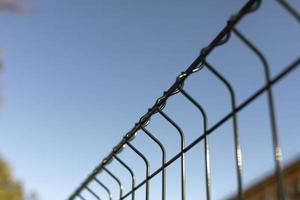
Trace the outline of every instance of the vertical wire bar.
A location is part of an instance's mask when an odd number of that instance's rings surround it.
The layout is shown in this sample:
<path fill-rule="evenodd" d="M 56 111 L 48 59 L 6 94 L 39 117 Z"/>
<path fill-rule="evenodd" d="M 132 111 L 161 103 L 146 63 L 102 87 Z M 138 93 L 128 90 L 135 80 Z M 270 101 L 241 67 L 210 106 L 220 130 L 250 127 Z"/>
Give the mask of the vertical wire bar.
<path fill-rule="evenodd" d="M 203 62 L 207 69 L 219 79 L 225 86 L 229 92 L 230 96 L 231 102 L 232 111 L 234 112 L 233 116 L 233 126 L 235 147 L 236 163 L 237 170 L 238 186 L 238 195 L 240 200 L 244 199 L 243 191 L 242 174 L 242 153 L 239 136 L 237 114 L 233 111 L 235 111 L 236 105 L 236 96 L 234 90 L 232 86 L 226 78 L 222 75 L 210 64 L 206 61 Z"/>
<path fill-rule="evenodd" d="M 149 200 L 149 181 L 150 169 L 149 162 L 146 158 L 140 151 L 127 141 L 126 144 L 140 157 L 141 157 L 144 162 L 146 166 L 146 191 L 145 196 L 146 200 Z"/>
<path fill-rule="evenodd" d="M 147 135 L 160 147 L 162 154 L 162 168 L 165 165 L 166 161 L 166 152 L 164 147 L 160 141 L 152 134 L 143 126 L 141 126 L 142 131 Z M 166 198 L 166 168 L 164 167 L 162 171 L 162 200 L 165 200 Z"/>
<path fill-rule="evenodd" d="M 165 113 L 160 109 L 158 109 L 158 113 L 166 119 L 171 125 L 175 127 L 178 132 L 180 136 L 180 140 L 181 145 L 180 150 L 182 154 L 181 155 L 181 199 L 184 200 L 185 200 L 186 196 L 186 186 L 185 169 L 185 153 L 183 153 L 183 149 L 185 148 L 185 139 L 184 134 L 180 127 Z"/>
<path fill-rule="evenodd" d="M 208 200 L 212 199 L 211 198 L 211 191 L 210 193 L 211 187 L 211 177 L 210 162 L 210 158 L 209 143 L 207 133 L 206 134 L 208 121 L 207 119 L 207 115 L 205 111 L 200 104 L 191 97 L 182 87 L 178 87 L 178 90 L 199 110 L 202 115 L 203 119 L 203 129 L 205 137 L 204 138 L 204 143 L 205 161 L 205 167 L 206 185 L 206 196 Z"/>
<path fill-rule="evenodd" d="M 87 200 L 80 194 L 76 195 L 82 200 Z"/>
<path fill-rule="evenodd" d="M 98 200 L 101 200 L 101 198 L 92 190 L 87 186 L 84 187 Z"/>
<path fill-rule="evenodd" d="M 112 193 L 111 192 L 106 185 L 103 184 L 100 180 L 95 177 L 92 179 L 96 180 L 94 181 L 97 182 L 100 186 L 104 188 L 104 190 L 108 193 L 109 199 L 110 200 L 112 200 Z"/>
<path fill-rule="evenodd" d="M 135 200 L 135 189 L 134 191 L 135 183 L 135 176 L 132 170 L 125 162 L 121 160 L 118 156 L 114 155 L 114 158 L 126 169 L 127 169 L 131 176 L 132 184 L 132 193 L 131 197 L 132 195 L 132 200 Z M 119 198 L 122 199 L 122 196 Z"/>
<path fill-rule="evenodd" d="M 267 86 L 267 97 L 269 109 L 269 113 L 271 125 L 273 144 L 273 151 L 275 163 L 275 167 L 277 183 L 277 198 L 280 200 L 286 199 L 285 198 L 283 182 L 282 165 L 281 161 L 282 159 L 282 154 L 281 147 L 279 143 L 279 139 L 276 122 L 274 103 L 272 89 L 272 87 L 270 87 L 271 78 L 269 65 L 266 59 L 260 51 L 256 48 L 252 42 L 251 42 L 242 34 L 235 28 L 231 29 L 236 35 L 248 48 L 254 52 L 262 63 L 264 70 L 265 78 Z"/>
<path fill-rule="evenodd" d="M 121 197 L 118 199 L 121 199 L 123 194 L 123 186 L 119 178 L 118 178 L 109 170 L 105 167 L 103 165 L 103 170 L 107 172 L 118 184 L 119 188 L 119 195 L 120 193 L 119 197 Z"/>
<path fill-rule="evenodd" d="M 285 0 L 277 0 L 281 6 L 285 8 L 290 14 L 296 18 L 299 23 L 300 23 L 300 13 L 295 9 Z"/>

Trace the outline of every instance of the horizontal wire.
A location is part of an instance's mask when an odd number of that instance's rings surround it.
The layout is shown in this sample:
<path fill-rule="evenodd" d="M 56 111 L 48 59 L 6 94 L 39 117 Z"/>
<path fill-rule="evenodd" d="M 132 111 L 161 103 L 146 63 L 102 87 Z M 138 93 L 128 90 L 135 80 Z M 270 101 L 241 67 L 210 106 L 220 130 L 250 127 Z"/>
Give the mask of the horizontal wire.
<path fill-rule="evenodd" d="M 158 102 L 151 107 L 148 112 L 144 115 L 143 120 L 138 123 L 128 133 L 135 134 L 143 123 L 148 121 L 153 114 L 165 103 L 168 98 L 174 94 L 180 84 L 184 82 L 184 81 L 190 74 L 194 73 L 194 71 L 203 61 L 210 52 L 217 47 L 220 43 L 228 34 L 237 23 L 250 11 L 252 7 L 258 0 L 249 0 L 240 10 L 234 17 L 231 17 L 227 24 L 212 41 L 205 49 L 205 51 L 196 58 L 191 65 L 187 68 L 185 72 L 183 72 L 184 76 L 181 76 L 180 81 L 176 81 L 164 94 L 164 98 L 163 98 Z M 107 163 L 103 161 L 108 161 L 113 159 L 114 154 L 120 150 L 126 143 L 129 138 L 126 138 L 121 141 L 115 150 L 110 153 L 108 157 L 105 158 L 81 184 L 69 198 L 71 200 L 77 196 L 80 192 L 93 178 L 97 174 L 102 170 L 102 166 Z"/>
<path fill-rule="evenodd" d="M 219 127 L 230 119 L 234 114 L 239 112 L 240 111 L 245 107 L 255 100 L 261 95 L 265 92 L 266 92 L 269 87 L 271 87 L 279 81 L 281 80 L 298 67 L 299 67 L 300 63 L 300 56 L 299 58 L 279 73 L 273 79 L 272 78 L 268 84 L 266 84 L 255 92 L 240 104 L 240 105 L 236 107 L 236 109 L 228 114 L 219 121 L 217 123 L 207 130 L 207 132 L 202 135 L 195 140 L 189 145 L 185 148 L 181 152 L 177 154 L 168 161 L 163 166 L 159 168 L 154 172 L 146 179 L 137 185 L 134 189 L 130 191 L 121 198 L 124 199 L 130 195 L 133 191 L 135 191 L 142 186 L 149 180 L 151 179 L 175 161 L 180 158 L 180 156 L 188 151 L 197 144 L 202 141 L 205 137 L 205 135 L 209 135 L 210 134 Z"/>

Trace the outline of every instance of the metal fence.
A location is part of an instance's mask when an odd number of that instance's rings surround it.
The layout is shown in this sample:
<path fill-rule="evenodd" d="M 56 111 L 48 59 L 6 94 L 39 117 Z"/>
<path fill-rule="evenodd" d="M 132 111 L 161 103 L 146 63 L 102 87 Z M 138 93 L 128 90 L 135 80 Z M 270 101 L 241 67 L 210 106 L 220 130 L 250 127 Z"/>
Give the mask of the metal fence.
<path fill-rule="evenodd" d="M 200 54 L 188 68 L 178 76 L 174 84 L 166 91 L 163 94 L 148 111 L 121 140 L 113 149 L 111 153 L 104 159 L 81 184 L 68 199 L 71 200 L 78 198 L 83 200 L 88 199 L 82 195 L 82 191 L 87 191 L 93 195 L 96 199 L 101 199 L 99 195 L 89 187 L 90 183 L 94 182 L 98 184 L 108 193 L 108 199 L 112 199 L 112 192 L 103 182 L 96 177 L 99 173 L 107 173 L 118 184 L 119 188 L 118 194 L 113 196 L 121 200 L 129 197 L 133 200 L 136 198 L 135 192 L 145 185 L 145 199 L 149 200 L 149 191 L 150 185 L 149 181 L 156 176 L 161 175 L 161 199 L 166 200 L 166 170 L 175 160 L 180 160 L 181 196 L 182 200 L 186 200 L 185 154 L 199 143 L 204 142 L 205 162 L 205 171 L 206 199 L 211 199 L 211 187 L 210 158 L 209 135 L 214 133 L 216 129 L 226 122 L 231 120 L 233 129 L 237 183 L 237 193 L 238 199 L 243 200 L 244 196 L 242 164 L 242 148 L 239 137 L 237 113 L 241 111 L 261 95 L 266 94 L 271 128 L 272 138 L 275 173 L 277 184 L 277 199 L 286 199 L 283 181 L 282 164 L 282 153 L 278 135 L 275 113 L 275 109 L 272 91 L 272 87 L 279 81 L 285 78 L 299 67 L 300 63 L 300 56 L 292 62 L 274 77 L 270 76 L 270 68 L 267 59 L 262 53 L 241 31 L 236 28 L 236 24 L 244 18 L 247 14 L 255 12 L 260 6 L 261 0 L 249 0 L 238 12 L 230 17 L 227 24 L 208 46 L 202 49 Z M 261 62 L 262 67 L 265 79 L 265 85 L 259 88 L 241 103 L 237 104 L 235 91 L 229 80 L 220 73 L 206 58 L 214 49 L 229 42 L 231 34 L 236 36 Z M 231 112 L 226 115 L 211 127 L 207 126 L 207 115 L 205 110 L 184 88 L 184 82 L 192 73 L 200 73 L 204 67 L 222 83 L 230 95 L 231 107 Z M 185 143 L 185 136 L 181 128 L 164 110 L 167 101 L 170 97 L 181 93 L 201 114 L 203 118 L 203 134 L 186 147 Z M 159 115 L 177 130 L 180 138 L 180 151 L 169 160 L 166 159 L 166 153 L 164 145 L 146 128 L 152 115 Z M 161 151 L 161 164 L 160 168 L 150 174 L 150 163 L 144 154 L 130 142 L 136 137 L 138 131 L 141 131 L 157 144 Z M 144 161 L 146 169 L 146 176 L 144 180 L 137 184 L 136 181 L 134 171 L 119 155 L 125 147 L 129 148 L 139 157 Z M 124 193 L 123 185 L 120 179 L 110 170 L 106 167 L 112 162 L 118 162 L 122 167 L 128 171 L 131 177 L 131 191 Z M 289 3 L 283 0 L 278 0 L 277 5 L 290 14 L 296 21 L 300 23 L 300 16 L 298 11 Z"/>

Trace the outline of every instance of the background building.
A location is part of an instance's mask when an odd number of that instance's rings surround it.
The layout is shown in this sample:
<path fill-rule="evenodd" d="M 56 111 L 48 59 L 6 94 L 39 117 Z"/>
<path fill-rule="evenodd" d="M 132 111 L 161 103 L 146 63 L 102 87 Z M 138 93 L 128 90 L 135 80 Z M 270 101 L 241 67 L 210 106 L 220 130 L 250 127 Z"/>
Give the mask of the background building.
<path fill-rule="evenodd" d="M 274 175 L 270 175 L 251 186 L 245 191 L 245 199 L 248 200 L 276 200 L 277 186 L 277 184 L 276 179 Z M 284 170 L 284 184 L 287 195 L 287 200 L 299 200 L 300 198 L 300 159 L 297 159 L 297 160 L 286 166 Z M 237 198 L 235 197 L 233 197 L 228 199 L 232 200 L 236 200 Z"/>

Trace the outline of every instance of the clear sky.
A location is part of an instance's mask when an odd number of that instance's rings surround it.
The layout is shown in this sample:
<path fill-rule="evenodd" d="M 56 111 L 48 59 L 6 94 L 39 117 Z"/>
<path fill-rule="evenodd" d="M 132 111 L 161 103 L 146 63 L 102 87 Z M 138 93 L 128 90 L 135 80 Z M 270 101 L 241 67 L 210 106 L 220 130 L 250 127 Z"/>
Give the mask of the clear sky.
<path fill-rule="evenodd" d="M 230 0 L 225 3 L 218 0 L 200 1 L 121 1 L 91 0 L 31 0 L 28 6 L 37 12 L 33 15 L 6 13 L 0 13 L 0 45 L 6 49 L 2 57 L 5 67 L 1 75 L 2 96 L 6 100 L 0 111 L 0 153 L 11 163 L 16 177 L 24 183 L 28 191 L 33 190 L 37 192 L 42 200 L 65 199 L 93 169 L 121 138 L 174 81 L 176 76 L 188 66 L 198 54 L 201 48 L 205 47 L 225 25 L 228 18 L 246 2 Z M 246 17 L 237 27 L 258 46 L 267 57 L 274 75 L 298 57 L 300 50 L 300 25 L 274 1 L 264 1 L 259 11 Z M 264 94 L 250 106 L 239 114 L 239 126 L 244 157 L 244 184 L 248 185 L 273 169 L 273 162 L 266 98 Z M 217 49 L 208 57 L 209 61 L 229 79 L 236 88 L 239 103 L 264 83 L 261 64 L 257 59 L 234 35 L 229 43 Z M 299 79 L 300 71 L 298 69 L 274 88 L 276 109 L 285 163 L 300 155 L 300 138 L 299 131 L 300 111 L 299 107 L 300 97 Z M 210 136 L 212 169 L 212 191 L 213 199 L 223 198 L 235 192 L 236 184 L 231 123 L 226 123 Z M 231 109 L 227 91 L 208 71 L 204 70 L 191 76 L 185 84 L 185 89 L 207 109 L 210 127 Z M 165 111 L 181 125 L 186 135 L 187 145 L 202 133 L 201 116 L 190 103 L 178 94 L 170 99 Z M 204 177 L 203 144 L 201 143 L 187 154 L 187 199 L 204 198 Z M 179 143 L 175 130 L 158 116 L 154 116 L 148 128 L 167 146 L 168 158 L 178 151 Z M 159 166 L 160 160 L 158 148 L 142 134 L 140 134 L 133 143 L 147 155 L 152 164 L 151 172 Z M 168 199 L 180 200 L 179 164 L 177 161 L 168 171 Z M 127 147 L 120 156 L 135 169 L 138 181 L 144 179 L 144 165 Z M 129 189 L 129 174 L 114 162 L 108 167 L 123 180 L 127 192 Z M 160 178 L 156 177 L 151 183 L 151 196 L 159 200 Z M 98 176 L 116 192 L 116 185 L 104 173 Z M 291 2 L 300 10 L 300 3 L 296 0 Z M 142 199 L 142 189 L 138 194 L 138 199 Z M 105 197 L 105 193 L 101 190 L 100 195 Z"/>

